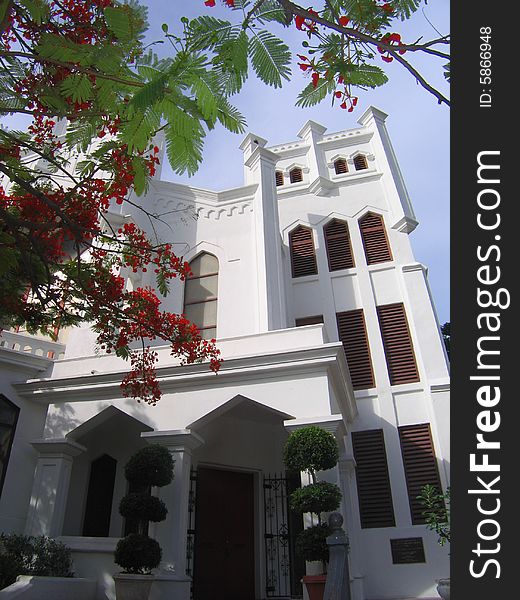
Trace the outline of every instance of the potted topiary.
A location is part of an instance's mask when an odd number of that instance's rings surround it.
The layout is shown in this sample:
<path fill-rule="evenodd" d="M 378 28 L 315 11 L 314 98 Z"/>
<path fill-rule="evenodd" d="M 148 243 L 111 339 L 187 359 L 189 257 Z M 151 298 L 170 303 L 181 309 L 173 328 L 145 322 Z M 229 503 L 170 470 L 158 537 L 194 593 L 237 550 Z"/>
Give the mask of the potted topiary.
<path fill-rule="evenodd" d="M 296 550 L 308 562 L 318 561 L 321 574 L 315 575 L 307 575 L 303 577 L 310 600 L 320 600 L 323 596 L 326 578 L 326 566 L 329 555 L 326 539 L 332 532 L 322 513 L 335 511 L 340 505 L 342 494 L 337 485 L 324 481 L 317 481 L 317 472 L 331 469 L 337 464 L 339 456 L 336 439 L 332 434 L 317 426 L 306 426 L 291 433 L 284 448 L 284 462 L 287 469 L 291 471 L 308 472 L 312 483 L 293 491 L 288 502 L 292 510 L 301 514 L 308 513 L 312 515 L 313 525 L 305 529 L 298 534 L 295 545 Z"/>
<path fill-rule="evenodd" d="M 451 541 L 450 510 L 450 487 L 444 493 L 440 493 L 438 489 L 431 485 L 426 485 L 421 489 L 421 493 L 418 497 L 424 508 L 423 514 L 427 526 L 431 530 L 437 532 L 439 545 L 443 546 Z M 450 600 L 450 578 L 437 579 L 437 590 L 440 597 L 444 600 Z"/>
<path fill-rule="evenodd" d="M 132 491 L 122 498 L 119 508 L 120 515 L 135 525 L 135 530 L 120 540 L 117 544 L 114 557 L 115 563 L 124 568 L 122 572 L 114 575 L 117 600 L 144 600 L 148 598 L 153 580 L 152 570 L 160 564 L 162 553 L 158 542 L 147 535 L 149 522 L 160 522 L 166 518 L 167 508 L 161 500 L 150 493 L 152 486 L 163 487 L 173 480 L 173 460 L 169 451 L 163 446 L 155 444 L 143 448 L 134 454 L 125 466 L 125 476 Z"/>

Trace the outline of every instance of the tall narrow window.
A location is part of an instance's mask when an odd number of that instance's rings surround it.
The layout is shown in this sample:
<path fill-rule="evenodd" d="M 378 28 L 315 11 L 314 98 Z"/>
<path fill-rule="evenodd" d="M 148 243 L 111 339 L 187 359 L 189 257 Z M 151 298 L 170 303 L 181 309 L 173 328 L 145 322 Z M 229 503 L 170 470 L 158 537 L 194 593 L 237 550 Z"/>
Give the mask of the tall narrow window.
<path fill-rule="evenodd" d="M 392 257 L 384 225 L 383 218 L 379 215 L 369 212 L 359 220 L 359 226 L 365 252 L 366 260 L 368 265 L 384 262 L 391 261 Z"/>
<path fill-rule="evenodd" d="M 283 186 L 284 184 L 284 176 L 282 171 L 276 171 L 275 174 L 275 178 L 276 186 Z"/>
<path fill-rule="evenodd" d="M 303 180 L 303 173 L 301 168 L 297 167 L 295 167 L 289 172 L 290 180 L 291 183 L 295 183 L 304 181 Z"/>
<path fill-rule="evenodd" d="M 365 324 L 364 314 L 362 309 L 361 309 L 336 314 L 339 337 L 343 345 L 351 378 L 352 384 L 354 389 L 367 389 L 375 386 L 369 344 Z"/>
<path fill-rule="evenodd" d="M 403 304 L 397 303 L 377 307 L 377 311 L 384 348 L 388 371 L 391 385 L 395 385 L 419 381 L 419 375 L 412 341 Z"/>
<path fill-rule="evenodd" d="M 354 166 L 356 171 L 363 170 L 367 169 L 368 167 L 367 160 L 365 156 L 361 155 L 358 155 L 353 158 Z"/>
<path fill-rule="evenodd" d="M 356 478 L 361 526 L 362 528 L 389 527 L 395 526 L 395 521 L 390 482 L 387 461 L 383 430 L 378 429 L 355 432 L 352 433 L 353 452 L 356 463 Z"/>
<path fill-rule="evenodd" d="M 83 529 L 83 536 L 104 537 L 108 537 L 109 535 L 113 496 L 117 462 L 115 459 L 105 454 L 100 457 L 91 463 L 91 469 L 88 488 Z"/>
<path fill-rule="evenodd" d="M 423 516 L 424 507 L 417 498 L 420 494 L 423 487 L 428 484 L 434 486 L 440 493 L 442 491 L 429 423 L 398 427 L 399 434 L 411 514 L 412 524 L 422 524 L 426 521 Z"/>
<path fill-rule="evenodd" d="M 197 325 L 204 339 L 216 339 L 217 321 L 218 272 L 218 258 L 208 253 L 203 253 L 191 261 L 190 265 L 193 275 L 185 280 L 184 313 L 187 319 Z"/>
<path fill-rule="evenodd" d="M 19 413 L 19 408 L 2 394 L 0 394 L 0 495 L 1 495 L 8 465 L 9 458 L 14 436 Z"/>
<path fill-rule="evenodd" d="M 354 267 L 354 261 L 347 222 L 334 219 L 324 226 L 324 235 L 328 261 L 329 271 L 334 271 Z"/>
<path fill-rule="evenodd" d="M 348 172 L 348 168 L 346 160 L 342 158 L 335 160 L 334 165 L 335 173 L 338 174 L 344 174 Z"/>
<path fill-rule="evenodd" d="M 295 278 L 315 274 L 317 274 L 317 264 L 312 229 L 303 226 L 299 226 L 289 233 L 289 242 L 292 270 L 292 276 Z"/>

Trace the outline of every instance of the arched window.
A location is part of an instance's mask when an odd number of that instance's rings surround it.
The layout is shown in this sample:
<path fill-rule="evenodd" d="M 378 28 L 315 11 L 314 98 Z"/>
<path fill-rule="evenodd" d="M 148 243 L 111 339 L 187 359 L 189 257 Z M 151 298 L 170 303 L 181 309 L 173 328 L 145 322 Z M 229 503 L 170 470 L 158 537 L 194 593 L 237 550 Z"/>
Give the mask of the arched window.
<path fill-rule="evenodd" d="M 347 223 L 340 220 L 334 219 L 324 226 L 324 234 L 329 268 L 329 272 L 354 267 L 354 260 Z"/>
<path fill-rule="evenodd" d="M 185 280 L 184 313 L 187 319 L 194 323 L 200 330 L 203 339 L 216 339 L 218 280 L 218 258 L 208 253 L 204 253 L 191 260 L 190 265 L 193 275 Z"/>
<path fill-rule="evenodd" d="M 276 171 L 275 174 L 275 178 L 276 186 L 283 186 L 284 184 L 284 176 L 282 171 Z"/>
<path fill-rule="evenodd" d="M 298 167 L 294 167 L 289 173 L 290 178 L 290 182 L 293 183 L 302 182 L 303 180 L 303 174 L 302 169 Z"/>
<path fill-rule="evenodd" d="M 334 163 L 335 174 L 344 174 L 348 172 L 348 170 L 347 161 L 343 158 L 338 158 Z"/>
<path fill-rule="evenodd" d="M 108 537 L 109 535 L 114 487 L 116 473 L 117 461 L 109 455 L 105 454 L 92 462 L 89 480 L 83 529 L 83 536 L 102 537 Z"/>
<path fill-rule="evenodd" d="M 363 170 L 368 168 L 367 160 L 365 156 L 358 154 L 359 155 L 355 156 L 353 162 L 354 162 L 354 166 L 356 171 Z"/>
<path fill-rule="evenodd" d="M 318 273 L 317 264 L 312 231 L 311 229 L 303 226 L 297 226 L 289 235 L 289 242 L 293 277 L 301 277 Z"/>
<path fill-rule="evenodd" d="M 0 394 L 0 496 L 5 478 L 11 449 L 13 441 L 19 412 L 19 408 L 9 400 L 2 394 Z"/>
<path fill-rule="evenodd" d="M 373 264 L 390 261 L 392 260 L 392 256 L 382 216 L 369 212 L 359 220 L 359 225 L 367 262 L 368 265 Z"/>

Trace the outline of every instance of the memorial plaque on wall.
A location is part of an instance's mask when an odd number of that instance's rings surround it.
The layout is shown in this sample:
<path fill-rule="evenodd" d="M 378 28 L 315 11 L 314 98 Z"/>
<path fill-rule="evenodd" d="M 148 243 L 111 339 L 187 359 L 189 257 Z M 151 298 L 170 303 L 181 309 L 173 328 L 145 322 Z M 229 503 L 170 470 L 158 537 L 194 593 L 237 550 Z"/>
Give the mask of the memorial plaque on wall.
<path fill-rule="evenodd" d="M 425 558 L 423 540 L 420 536 L 419 538 L 412 538 L 390 539 L 391 544 L 392 558 L 394 564 L 425 563 Z"/>

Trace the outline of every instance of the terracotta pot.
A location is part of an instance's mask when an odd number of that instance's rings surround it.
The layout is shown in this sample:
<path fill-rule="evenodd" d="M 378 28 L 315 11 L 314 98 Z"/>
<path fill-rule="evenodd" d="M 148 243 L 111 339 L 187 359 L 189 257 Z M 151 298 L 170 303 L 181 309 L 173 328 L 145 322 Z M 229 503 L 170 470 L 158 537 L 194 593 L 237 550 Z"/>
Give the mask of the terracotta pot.
<path fill-rule="evenodd" d="M 116 600 L 148 600 L 152 584 L 154 579 L 153 575 L 128 574 L 123 573 L 113 574 L 113 577 L 115 582 Z"/>
<path fill-rule="evenodd" d="M 323 600 L 324 593 L 326 580 L 326 575 L 305 575 L 302 580 L 306 587 L 309 598 L 309 600 Z"/>
<path fill-rule="evenodd" d="M 446 579 L 441 579 L 437 580 L 437 591 L 442 599 L 445 600 L 450 600 L 450 578 L 444 578 Z"/>

